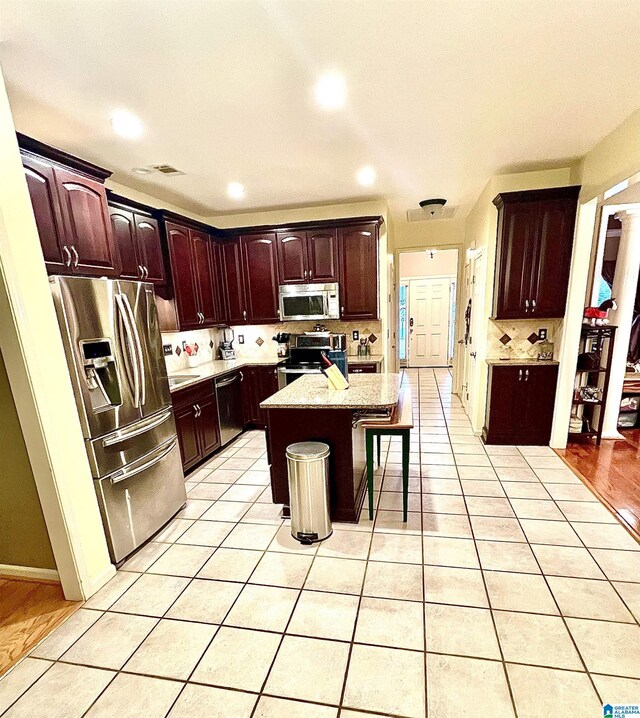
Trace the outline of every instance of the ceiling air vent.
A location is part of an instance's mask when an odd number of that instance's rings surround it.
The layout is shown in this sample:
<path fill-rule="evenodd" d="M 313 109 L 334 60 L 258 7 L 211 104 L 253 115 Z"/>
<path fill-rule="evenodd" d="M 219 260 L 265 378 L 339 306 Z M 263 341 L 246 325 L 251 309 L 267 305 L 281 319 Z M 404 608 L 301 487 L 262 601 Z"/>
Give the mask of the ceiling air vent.
<path fill-rule="evenodd" d="M 166 164 L 162 164 L 158 165 L 153 165 L 152 168 L 153 170 L 161 173 L 167 175 L 184 175 L 185 173 L 170 165 Z"/>
<path fill-rule="evenodd" d="M 428 208 L 410 209 L 406 211 L 407 221 L 410 222 L 417 222 L 435 220 L 441 220 L 452 219 L 455 215 L 457 207 L 452 206 L 448 207 L 444 207 L 427 209 Z"/>

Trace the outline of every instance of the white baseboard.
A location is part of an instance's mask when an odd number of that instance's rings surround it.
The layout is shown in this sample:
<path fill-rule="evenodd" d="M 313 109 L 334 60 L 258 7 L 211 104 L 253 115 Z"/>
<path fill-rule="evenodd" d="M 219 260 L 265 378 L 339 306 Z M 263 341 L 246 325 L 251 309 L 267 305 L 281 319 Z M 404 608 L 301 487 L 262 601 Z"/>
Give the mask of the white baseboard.
<path fill-rule="evenodd" d="M 0 576 L 22 578 L 20 579 L 42 580 L 59 582 L 59 575 L 57 571 L 52 569 L 34 568 L 30 567 L 0 564 Z"/>
<path fill-rule="evenodd" d="M 89 582 L 83 585 L 84 600 L 88 600 L 92 596 L 106 584 L 116 573 L 116 569 L 113 564 L 109 564 L 100 574 Z"/>

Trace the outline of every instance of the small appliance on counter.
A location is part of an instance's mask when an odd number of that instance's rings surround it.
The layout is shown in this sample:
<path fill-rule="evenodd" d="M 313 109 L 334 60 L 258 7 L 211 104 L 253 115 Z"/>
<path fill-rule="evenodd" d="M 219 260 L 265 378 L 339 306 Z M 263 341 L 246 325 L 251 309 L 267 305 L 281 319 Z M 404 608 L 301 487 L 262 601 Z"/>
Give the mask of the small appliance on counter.
<path fill-rule="evenodd" d="M 288 333 L 281 333 L 276 334 L 272 339 L 277 342 L 277 354 L 278 358 L 287 358 L 289 355 L 289 343 L 291 335 Z"/>
<path fill-rule="evenodd" d="M 223 330 L 223 341 L 220 342 L 218 352 L 219 350 L 220 359 L 225 360 L 236 360 L 236 355 L 233 347 L 233 343 L 235 336 L 232 328 L 227 328 Z"/>
<path fill-rule="evenodd" d="M 326 353 L 330 361 L 337 366 L 344 376 L 348 377 L 348 366 L 345 334 L 333 334 L 329 332 L 306 332 L 302 334 L 290 334 L 290 353 L 289 358 L 281 362 L 277 368 L 279 388 L 283 388 L 297 379 L 304 374 L 322 374 L 322 352 Z"/>

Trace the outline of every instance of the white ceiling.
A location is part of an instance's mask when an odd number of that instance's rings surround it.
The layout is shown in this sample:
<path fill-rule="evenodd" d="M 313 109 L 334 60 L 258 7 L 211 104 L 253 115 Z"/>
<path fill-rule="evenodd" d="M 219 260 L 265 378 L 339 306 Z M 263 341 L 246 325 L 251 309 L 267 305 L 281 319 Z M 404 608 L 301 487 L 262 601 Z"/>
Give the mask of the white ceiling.
<path fill-rule="evenodd" d="M 0 57 L 18 130 L 114 170 L 114 179 L 203 215 L 385 197 L 395 215 L 428 196 L 441 196 L 465 210 L 495 172 L 561 162 L 581 156 L 640 105 L 640 14 L 638 0 L 286 0 L 0 0 Z M 325 114 L 314 105 L 311 89 L 320 73 L 341 70 L 348 84 L 348 107 L 343 111 Z M 142 140 L 126 141 L 113 134 L 108 118 L 113 109 L 123 107 L 137 114 L 147 126 Z M 130 168 L 168 162 L 186 173 L 179 177 L 135 177 Z M 361 188 L 355 181 L 356 170 L 365 163 L 375 165 L 379 176 L 374 188 Z M 245 184 L 246 198 L 239 202 L 228 199 L 224 190 L 231 179 Z"/>

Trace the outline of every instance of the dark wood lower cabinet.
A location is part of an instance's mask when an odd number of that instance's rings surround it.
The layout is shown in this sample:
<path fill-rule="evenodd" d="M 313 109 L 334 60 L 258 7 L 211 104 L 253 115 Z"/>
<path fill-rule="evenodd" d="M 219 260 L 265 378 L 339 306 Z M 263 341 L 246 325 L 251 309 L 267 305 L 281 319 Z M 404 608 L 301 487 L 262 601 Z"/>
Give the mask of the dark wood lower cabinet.
<path fill-rule="evenodd" d="M 260 403 L 278 391 L 277 369 L 273 366 L 254 366 L 243 368 L 243 402 L 245 418 L 245 425 L 256 428 L 266 428 L 267 422 L 267 416 L 266 411 L 260 408 Z"/>
<path fill-rule="evenodd" d="M 212 381 L 208 381 L 172 394 L 172 400 L 184 472 L 188 470 L 220 447 L 220 432 L 216 398 Z"/>
<path fill-rule="evenodd" d="M 490 365 L 489 370 L 489 379 L 485 427 L 482 436 L 486 444 L 547 445 L 550 438 L 558 373 L 558 366 L 554 364 L 528 364 L 526 365 Z"/>

